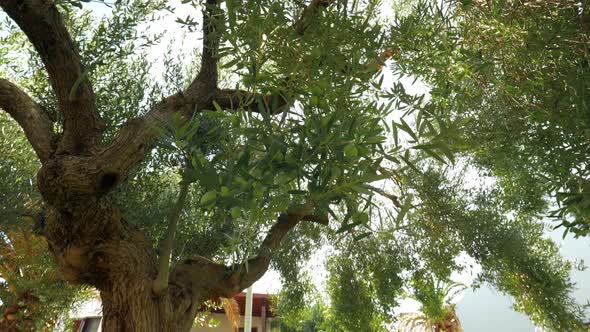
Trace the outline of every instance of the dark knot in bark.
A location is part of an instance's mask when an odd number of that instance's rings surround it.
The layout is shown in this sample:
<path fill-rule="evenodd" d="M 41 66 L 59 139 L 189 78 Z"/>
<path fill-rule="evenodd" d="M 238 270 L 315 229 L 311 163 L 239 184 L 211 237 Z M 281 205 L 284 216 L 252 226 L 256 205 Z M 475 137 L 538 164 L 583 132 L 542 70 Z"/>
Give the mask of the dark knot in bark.
<path fill-rule="evenodd" d="M 114 173 L 105 173 L 101 178 L 99 182 L 98 191 L 98 192 L 103 193 L 109 192 L 112 188 L 113 189 L 118 182 L 119 178 L 118 174 Z"/>

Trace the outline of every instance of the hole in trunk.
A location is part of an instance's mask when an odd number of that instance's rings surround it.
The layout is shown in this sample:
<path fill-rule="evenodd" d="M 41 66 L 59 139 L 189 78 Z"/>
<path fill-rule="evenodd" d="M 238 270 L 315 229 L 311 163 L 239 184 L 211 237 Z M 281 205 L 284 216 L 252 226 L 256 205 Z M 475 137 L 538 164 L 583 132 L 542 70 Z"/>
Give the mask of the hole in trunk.
<path fill-rule="evenodd" d="M 104 192 L 106 192 L 113 188 L 117 182 L 119 176 L 115 173 L 108 173 L 103 175 L 100 181 L 99 186 L 99 191 Z"/>

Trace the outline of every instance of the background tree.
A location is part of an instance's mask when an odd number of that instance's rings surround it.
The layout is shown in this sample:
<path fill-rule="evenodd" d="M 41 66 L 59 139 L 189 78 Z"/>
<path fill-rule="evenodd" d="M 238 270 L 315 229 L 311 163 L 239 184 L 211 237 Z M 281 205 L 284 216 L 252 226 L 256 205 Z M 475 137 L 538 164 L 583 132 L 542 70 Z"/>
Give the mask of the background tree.
<path fill-rule="evenodd" d="M 573 232 L 576 236 L 588 234 L 589 217 L 588 161 L 590 114 L 587 102 L 588 98 L 590 10 L 588 1 L 467 1 L 417 1 L 414 10 L 405 17 L 399 17 L 396 29 L 398 51 L 393 66 L 401 73 L 416 75 L 432 87 L 430 100 L 423 112 L 439 116 L 470 120 L 464 125 L 465 144 L 458 144 L 459 148 L 467 149 L 466 159 L 485 176 L 493 177 L 502 193 L 504 204 L 515 213 L 547 213 L 548 205 L 552 211 L 551 215 L 565 228 L 565 232 Z"/>
<path fill-rule="evenodd" d="M 477 277 L 472 287 L 486 284 L 514 299 L 514 309 L 524 313 L 537 325 L 552 331 L 585 331 L 579 320 L 583 315 L 581 309 L 568 294 L 575 288 L 568 276 L 573 264 L 559 259 L 559 248 L 544 235 L 548 228 L 539 215 L 512 215 L 504 208 L 501 194 L 493 187 L 473 187 L 470 178 L 466 184 L 465 174 L 454 167 L 417 163 L 416 169 L 407 169 L 404 179 L 406 194 L 412 198 L 404 218 L 380 227 L 375 226 L 373 236 L 357 241 L 345 237 L 332 241 L 337 247 L 329 261 L 328 292 L 330 301 L 324 312 L 326 323 L 321 325 L 325 331 L 353 331 L 360 326 L 369 327 L 374 331 L 383 331 L 400 299 L 406 296 L 416 297 L 422 303 L 428 318 L 440 319 L 445 311 L 441 289 L 435 287 L 434 280 L 451 280 L 452 272 L 461 272 L 474 267 L 456 258 L 467 254 L 481 265 L 482 271 Z M 309 308 L 306 303 L 314 303 L 304 299 L 299 303 L 286 302 L 278 314 L 289 317 L 302 317 Z M 293 322 L 288 327 L 295 328 L 297 324 Z"/>
<path fill-rule="evenodd" d="M 32 233 L 32 227 L 30 220 L 16 227 L 10 227 L 8 231 L 2 226 L 0 246 L 0 277 L 3 281 L 0 285 L 0 297 L 2 301 L 0 308 L 0 330 L 5 331 L 51 331 L 58 321 L 66 319 L 73 303 L 89 295 L 79 289 L 69 286 L 63 279 L 54 265 L 48 253 L 47 245 L 44 239 Z"/>
<path fill-rule="evenodd" d="M 404 314 L 397 326 L 397 332 L 421 331 L 428 332 L 462 332 L 463 330 L 459 319 L 455 311 L 455 305 L 452 301 L 456 295 L 467 287 L 455 282 L 434 280 L 431 276 L 426 275 L 418 275 L 413 277 L 415 278 L 413 296 L 421 305 L 420 313 L 408 313 Z"/>
<path fill-rule="evenodd" d="M 421 111 L 423 97 L 408 95 L 400 83 L 384 92 L 382 65 L 414 31 L 382 21 L 378 15 L 379 1 L 187 1 L 182 9 L 202 11 L 202 20 L 181 16 L 176 21 L 188 30 L 190 38 L 203 37 L 203 46 L 196 62 L 164 56 L 163 79 L 155 80 L 145 52 L 161 37 L 140 30 L 142 22 L 154 23 L 164 11 L 175 11 L 164 2 L 117 1 L 107 17 L 97 21 L 77 1 L 58 2 L 0 0 L 0 5 L 9 18 L 3 24 L 2 63 L 0 85 L 0 106 L 12 119 L 7 125 L 12 129 L 20 127 L 38 158 L 19 165 L 7 164 L 7 169 L 18 175 L 37 193 L 43 222 L 39 228 L 59 269 L 70 283 L 90 285 L 100 290 L 104 331 L 188 331 L 202 302 L 212 298 L 232 296 L 260 278 L 272 264 L 282 274 L 294 308 L 305 300 L 307 277 L 300 268 L 316 248 L 330 242 L 335 254 L 329 263 L 332 324 L 335 330 L 381 330 L 414 271 L 429 270 L 441 281 L 463 267 L 454 260 L 463 250 L 483 265 L 485 279 L 516 298 L 517 304 L 537 323 L 558 330 L 576 331 L 582 314 L 570 297 L 569 265 L 561 260 L 553 243 L 543 239 L 542 224 L 529 213 L 510 218 L 492 196 L 486 200 L 439 178 L 415 160 L 428 156 L 445 163 L 453 160 L 452 150 L 466 141 L 460 130 L 466 123 L 463 118 Z M 363 299 L 363 311 L 354 314 L 350 300 Z M 17 206 L 25 202 L 9 190 L 5 192 Z M 11 158 L 18 158 L 21 151 L 11 150 Z M 225 87 L 218 78 L 226 74 Z M 404 116 L 391 116 L 394 109 Z"/>

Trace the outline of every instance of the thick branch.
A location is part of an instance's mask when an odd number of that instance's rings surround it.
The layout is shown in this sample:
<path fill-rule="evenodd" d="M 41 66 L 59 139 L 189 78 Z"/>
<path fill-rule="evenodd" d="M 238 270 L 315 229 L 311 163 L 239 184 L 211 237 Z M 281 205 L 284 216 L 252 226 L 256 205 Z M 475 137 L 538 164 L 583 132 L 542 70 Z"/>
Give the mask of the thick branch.
<path fill-rule="evenodd" d="M 327 215 L 321 216 L 312 214 L 308 214 L 308 215 L 303 216 L 302 220 L 307 221 L 313 222 L 326 226 L 329 224 L 329 220 Z"/>
<path fill-rule="evenodd" d="M 158 274 L 153 284 L 153 291 L 155 295 L 160 295 L 162 291 L 168 286 L 168 282 L 170 262 L 175 236 L 178 221 L 183 207 L 186 201 L 188 191 L 189 183 L 183 180 L 180 185 L 180 190 L 178 199 L 169 217 L 168 225 L 161 251 L 158 264 Z"/>
<path fill-rule="evenodd" d="M 128 121 L 122 126 L 113 142 L 99 153 L 96 159 L 96 164 L 99 172 L 117 174 L 119 179 L 123 179 L 131 168 L 144 158 L 145 154 L 150 150 L 159 133 L 159 128 L 165 127 L 175 113 L 181 114 L 186 120 L 190 119 L 195 112 L 199 112 L 205 109 L 214 109 L 212 102 L 213 98 L 217 91 L 217 60 L 215 56 L 218 41 L 215 32 L 215 25 L 211 18 L 220 10 L 217 0 L 207 0 L 203 13 L 203 50 L 201 70 L 187 90 L 167 97 L 154 106 L 152 110 L 140 117 Z M 91 188 L 92 184 L 85 186 Z"/>
<path fill-rule="evenodd" d="M 218 89 L 216 84 L 217 78 L 217 67 L 216 48 L 218 43 L 219 33 L 215 29 L 219 27 L 211 21 L 212 17 L 220 12 L 219 1 L 208 0 L 203 13 L 204 19 L 204 46 L 201 72 L 187 90 L 165 98 L 144 116 L 128 121 L 120 130 L 115 140 L 98 155 L 97 162 L 99 172 L 118 174 L 118 179 L 124 179 L 129 169 L 142 159 L 152 145 L 152 140 L 157 137 L 159 128 L 166 124 L 174 113 L 181 113 L 187 121 L 195 112 L 199 112 L 205 109 L 214 110 L 213 100 L 223 108 L 229 110 L 243 110 L 253 112 L 258 112 L 263 109 L 272 114 L 277 114 L 282 112 L 290 106 L 290 102 L 281 94 L 263 96 L 259 94 L 229 89 Z M 302 20 L 307 22 L 306 16 L 313 14 L 314 8 L 327 6 L 334 1 L 313 1 L 304 12 Z"/>
<path fill-rule="evenodd" d="M 48 160 L 54 151 L 54 143 L 53 124 L 47 115 L 36 102 L 17 86 L 6 80 L 0 78 L 0 109 L 4 110 L 20 125 L 37 155 L 42 162 Z"/>
<path fill-rule="evenodd" d="M 203 42 L 200 72 L 187 90 L 190 93 L 202 93 L 205 91 L 212 91 L 216 90 L 218 81 L 218 63 L 217 52 L 219 45 L 220 34 L 218 30 L 218 25 L 214 15 L 220 15 L 221 11 L 218 0 L 207 0 L 204 6 L 203 13 Z"/>
<path fill-rule="evenodd" d="M 262 277 L 269 267 L 273 251 L 277 249 L 281 242 L 291 229 L 292 229 L 312 211 L 313 207 L 310 201 L 294 211 L 279 216 L 278 220 L 271 228 L 259 248 L 257 256 L 248 260 L 246 264 L 235 264 L 227 268 L 228 273 L 219 288 L 220 291 L 224 292 L 225 297 L 229 297 L 246 288 Z"/>
<path fill-rule="evenodd" d="M 240 107 L 247 111 L 258 112 L 262 109 L 266 109 L 272 114 L 282 113 L 288 106 L 287 101 L 281 96 L 253 94 L 237 90 L 228 90 L 216 89 L 207 93 L 192 95 L 185 93 L 178 93 L 164 99 L 145 115 L 127 122 L 119 131 L 117 136 L 110 146 L 99 153 L 94 164 L 99 168 L 100 172 L 118 174 L 120 179 L 124 178 L 131 167 L 141 160 L 151 147 L 154 139 L 158 136 L 159 132 L 158 128 L 164 127 L 170 120 L 175 113 L 179 113 L 187 120 L 191 118 L 195 112 L 199 112 L 205 109 L 214 110 L 213 100 L 217 102 L 223 109 L 236 110 Z"/>
<path fill-rule="evenodd" d="M 207 97 L 202 97 L 203 102 L 190 100 L 182 93 L 177 93 L 164 99 L 153 107 L 154 108 L 146 114 L 140 117 L 132 119 L 126 122 L 119 131 L 116 137 L 110 145 L 97 154 L 94 165 L 105 173 L 117 174 L 119 179 L 124 179 L 131 168 L 144 158 L 145 154 L 152 149 L 154 141 L 160 133 L 161 128 L 165 128 L 175 113 L 182 115 L 188 121 L 193 113 L 201 111 L 206 105 Z"/>
<path fill-rule="evenodd" d="M 278 248 L 281 242 L 288 233 L 292 229 L 301 221 L 315 219 L 310 214 L 313 208 L 312 202 L 307 203 L 287 213 L 280 215 L 277 221 L 270 229 L 258 250 L 258 254 L 244 263 L 225 266 L 202 257 L 196 257 L 185 259 L 177 264 L 172 271 L 170 284 L 175 286 L 176 290 L 183 289 L 187 292 L 200 291 L 202 296 L 207 298 L 220 297 L 231 297 L 249 286 L 261 277 L 268 270 L 273 252 Z"/>
<path fill-rule="evenodd" d="M 250 93 L 242 90 L 226 89 L 216 89 L 212 97 L 212 100 L 219 104 L 222 108 L 236 111 L 241 109 L 250 112 L 259 112 L 263 110 L 272 115 L 279 114 L 288 109 L 289 105 L 288 101 L 283 96 L 278 94 L 274 95 L 263 95 L 256 93 Z"/>
<path fill-rule="evenodd" d="M 53 1 L 15 0 L 0 0 L 0 5 L 25 33 L 42 59 L 49 76 L 52 87 L 58 99 L 59 110 L 64 114 L 64 134 L 61 149 L 74 153 L 82 153 L 93 150 L 100 141 L 103 127 L 96 109 L 94 94 L 86 73 L 82 66 L 80 56 L 59 12 Z"/>
<path fill-rule="evenodd" d="M 194 112 L 202 109 L 201 104 L 193 104 L 181 93 L 177 93 L 162 100 L 149 112 L 141 117 L 128 120 L 120 129 L 117 135 L 111 144 L 91 156 L 73 156 L 67 155 L 59 158 L 59 168 L 51 167 L 44 167 L 40 169 L 39 177 L 41 190 L 48 198 L 56 188 L 67 188 L 68 192 L 78 194 L 106 194 L 110 192 L 126 179 L 131 168 L 138 164 L 152 148 L 154 142 L 161 133 L 161 129 L 166 127 L 170 122 L 174 114 L 181 114 L 187 121 Z M 59 183 L 53 182 L 59 176 Z M 60 173 L 56 174 L 57 169 Z"/>
<path fill-rule="evenodd" d="M 0 257 L 3 261 L 2 264 L 5 269 L 4 273 L 0 272 L 0 277 L 5 279 L 9 278 L 9 274 L 13 274 L 17 267 L 16 262 L 17 254 L 14 249 L 10 244 L 6 242 L 5 238 L 5 234 L 0 233 Z"/>
<path fill-rule="evenodd" d="M 290 105 L 289 101 L 282 94 L 264 95 L 239 90 L 229 89 L 217 89 L 216 85 L 209 84 L 212 97 L 211 98 L 223 108 L 231 110 L 244 110 L 250 112 L 259 112 L 263 110 L 267 111 L 271 114 L 279 114 L 286 110 Z M 215 25 L 210 23 L 210 18 L 213 14 L 213 8 L 219 8 L 212 5 L 218 2 L 215 0 L 207 0 L 209 10 L 204 11 L 203 19 L 204 21 L 204 41 L 202 65 L 201 72 L 192 84 L 190 90 L 204 85 L 207 81 L 208 77 L 215 78 L 215 83 L 217 80 L 217 61 L 213 52 L 217 49 L 219 41 L 219 36 L 215 36 Z M 300 18 L 294 26 L 294 28 L 300 35 L 304 34 L 311 23 L 315 14 L 319 8 L 325 8 L 336 0 L 314 0 L 304 9 Z M 206 45 L 213 45 L 210 48 Z"/>

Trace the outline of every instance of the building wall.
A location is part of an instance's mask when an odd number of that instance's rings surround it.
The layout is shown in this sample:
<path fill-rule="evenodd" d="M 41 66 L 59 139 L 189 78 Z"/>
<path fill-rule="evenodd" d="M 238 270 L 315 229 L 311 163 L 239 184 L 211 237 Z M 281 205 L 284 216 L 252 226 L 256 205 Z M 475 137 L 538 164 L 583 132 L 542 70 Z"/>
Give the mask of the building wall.
<path fill-rule="evenodd" d="M 74 318 L 97 317 L 102 316 L 100 299 L 92 298 L 80 304 L 75 308 L 70 311 L 70 316 Z M 210 313 L 207 318 L 207 322 L 211 321 L 211 317 L 215 321 L 219 323 L 216 327 L 193 327 L 190 332 L 235 332 L 232 328 L 225 314 L 221 313 Z M 257 328 L 257 332 L 262 332 L 262 322 L 260 317 L 252 317 L 252 328 Z M 271 324 L 272 318 L 267 318 L 267 332 L 278 332 L 279 328 L 271 329 Z M 240 328 L 244 326 L 244 316 L 241 316 Z"/>
<path fill-rule="evenodd" d="M 219 324 L 215 327 L 193 327 L 190 332 L 234 332 L 230 323 L 225 314 L 219 313 L 211 313 L 206 321 L 207 322 L 211 322 L 212 319 Z M 262 332 L 262 321 L 260 317 L 252 317 L 252 329 L 256 328 L 258 332 Z M 267 319 L 266 332 L 278 332 L 278 329 L 271 329 L 271 319 Z M 244 326 L 244 316 L 241 316 L 239 328 Z"/>

